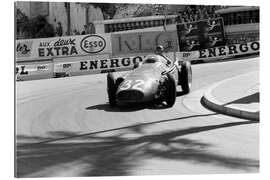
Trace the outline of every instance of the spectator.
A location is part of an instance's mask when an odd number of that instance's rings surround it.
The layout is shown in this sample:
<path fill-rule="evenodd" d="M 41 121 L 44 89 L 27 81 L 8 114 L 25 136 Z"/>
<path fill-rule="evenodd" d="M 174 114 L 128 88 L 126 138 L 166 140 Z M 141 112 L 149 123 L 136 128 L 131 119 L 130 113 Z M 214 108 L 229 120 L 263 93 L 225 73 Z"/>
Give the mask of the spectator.
<path fill-rule="evenodd" d="M 75 28 L 73 31 L 73 35 L 80 35 L 80 34 Z"/>
<path fill-rule="evenodd" d="M 87 25 L 84 25 L 84 29 L 81 33 L 81 35 L 83 35 L 87 34 Z"/>
<path fill-rule="evenodd" d="M 96 30 L 94 25 L 91 21 L 88 25 L 88 33 L 86 34 L 95 34 L 96 32 Z"/>
<path fill-rule="evenodd" d="M 63 29 L 61 23 L 62 22 L 58 22 L 57 24 L 56 31 L 56 35 L 58 36 L 62 36 L 63 34 Z"/>
<path fill-rule="evenodd" d="M 87 24 L 89 25 L 84 25 L 84 29 L 81 33 L 82 35 L 89 34 L 95 34 L 96 32 L 94 31 L 96 31 L 93 23 L 91 22 L 89 23 Z"/>

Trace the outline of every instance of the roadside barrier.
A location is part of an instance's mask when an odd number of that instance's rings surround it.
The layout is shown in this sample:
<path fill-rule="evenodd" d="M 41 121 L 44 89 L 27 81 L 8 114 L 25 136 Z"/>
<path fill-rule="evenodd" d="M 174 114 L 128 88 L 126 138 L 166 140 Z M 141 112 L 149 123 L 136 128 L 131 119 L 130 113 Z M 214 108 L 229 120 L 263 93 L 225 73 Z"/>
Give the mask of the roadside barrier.
<path fill-rule="evenodd" d="M 260 43 L 257 41 L 253 41 L 255 42 L 251 42 L 243 44 L 236 44 L 224 46 L 215 47 L 196 51 L 182 52 L 177 52 L 177 56 L 181 58 L 179 59 L 190 61 L 209 61 L 218 59 L 222 59 L 232 57 L 236 57 L 236 56 L 252 54 L 259 53 L 260 47 Z"/>
<path fill-rule="evenodd" d="M 181 61 L 204 62 L 229 58 L 244 55 L 259 53 L 260 45 L 258 41 L 241 44 L 237 44 L 225 46 L 221 46 L 195 51 L 179 52 L 178 41 L 176 30 L 174 31 L 167 31 L 128 33 L 122 35 L 117 33 L 109 34 L 102 34 L 84 35 L 60 37 L 35 39 L 17 40 L 16 43 L 16 80 L 29 80 L 47 78 L 73 76 L 79 75 L 94 74 L 119 71 L 131 70 L 137 62 L 143 61 L 144 56 L 154 52 L 153 48 L 157 44 L 161 44 L 165 46 L 167 56 L 171 58 L 176 58 Z"/>

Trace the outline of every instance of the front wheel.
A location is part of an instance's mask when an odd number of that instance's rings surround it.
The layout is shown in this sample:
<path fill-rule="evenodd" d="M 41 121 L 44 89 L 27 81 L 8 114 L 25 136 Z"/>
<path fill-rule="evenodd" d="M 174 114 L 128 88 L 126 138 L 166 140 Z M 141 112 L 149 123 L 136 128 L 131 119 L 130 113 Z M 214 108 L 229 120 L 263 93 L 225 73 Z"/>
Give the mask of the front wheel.
<path fill-rule="evenodd" d="M 108 73 L 107 76 L 107 91 L 109 100 L 109 104 L 112 106 L 115 106 L 116 104 L 116 93 L 117 89 L 116 82 L 114 75 L 112 73 Z"/>
<path fill-rule="evenodd" d="M 188 94 L 190 92 L 192 83 L 192 71 L 191 66 L 189 61 L 185 61 L 182 66 L 181 69 L 180 78 L 181 82 L 180 82 L 182 90 L 184 94 Z"/>
<path fill-rule="evenodd" d="M 168 73 L 170 74 L 167 74 L 167 79 L 165 85 L 166 85 L 165 100 L 168 107 L 172 107 L 174 104 L 176 100 L 176 84 L 175 80 L 172 75 L 173 74 Z"/>

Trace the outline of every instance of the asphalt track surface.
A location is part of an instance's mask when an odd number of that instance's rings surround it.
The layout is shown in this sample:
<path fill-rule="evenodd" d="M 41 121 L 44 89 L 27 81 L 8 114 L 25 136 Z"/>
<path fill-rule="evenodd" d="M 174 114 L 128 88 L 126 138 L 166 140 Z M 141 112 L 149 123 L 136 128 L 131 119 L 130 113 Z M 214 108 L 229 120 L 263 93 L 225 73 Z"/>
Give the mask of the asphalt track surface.
<path fill-rule="evenodd" d="M 206 88 L 219 81 L 238 75 L 259 70 L 259 58 L 193 65 L 193 82 L 192 93 L 182 96 L 180 87 L 175 105 L 171 108 L 149 105 L 140 105 L 111 108 L 108 104 L 106 89 L 106 74 L 81 76 L 65 78 L 16 82 L 16 117 L 16 142 L 17 168 L 16 175 L 20 177 L 67 176 L 101 176 L 144 175 L 190 174 L 219 173 L 247 173 L 259 171 L 259 123 L 242 119 L 217 114 L 204 108 L 200 103 L 200 99 Z"/>

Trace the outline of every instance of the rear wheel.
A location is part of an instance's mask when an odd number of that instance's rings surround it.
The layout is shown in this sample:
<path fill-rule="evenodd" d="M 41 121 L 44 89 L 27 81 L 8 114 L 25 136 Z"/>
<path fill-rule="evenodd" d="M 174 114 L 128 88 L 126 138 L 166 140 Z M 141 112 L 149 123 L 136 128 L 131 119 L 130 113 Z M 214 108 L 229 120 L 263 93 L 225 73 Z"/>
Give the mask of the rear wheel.
<path fill-rule="evenodd" d="M 185 61 L 182 66 L 181 69 L 180 77 L 181 81 L 180 83 L 181 85 L 182 91 L 185 93 L 183 94 L 188 94 L 190 92 L 192 83 L 192 71 L 191 66 L 189 61 Z"/>
<path fill-rule="evenodd" d="M 172 107 L 174 105 L 176 98 L 176 84 L 174 79 L 172 75 L 173 74 L 168 73 L 170 74 L 167 74 L 167 80 L 165 84 L 166 84 L 166 87 L 165 100 L 168 107 Z"/>
<path fill-rule="evenodd" d="M 113 74 L 112 73 L 108 73 L 107 76 L 107 91 L 109 100 L 109 104 L 112 106 L 115 106 L 116 104 L 116 95 L 117 87 L 115 78 Z"/>

